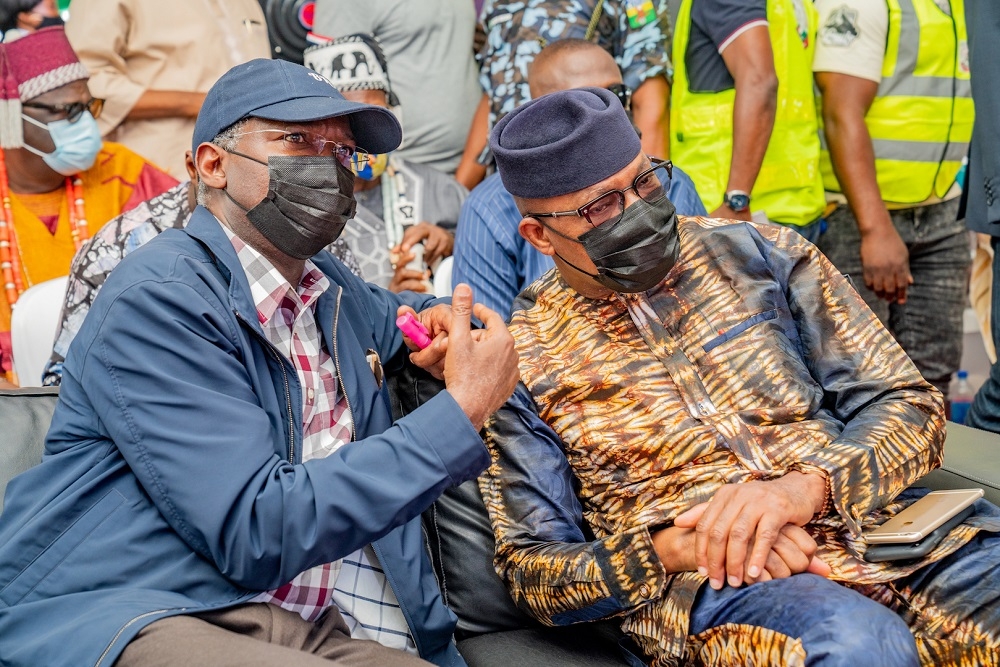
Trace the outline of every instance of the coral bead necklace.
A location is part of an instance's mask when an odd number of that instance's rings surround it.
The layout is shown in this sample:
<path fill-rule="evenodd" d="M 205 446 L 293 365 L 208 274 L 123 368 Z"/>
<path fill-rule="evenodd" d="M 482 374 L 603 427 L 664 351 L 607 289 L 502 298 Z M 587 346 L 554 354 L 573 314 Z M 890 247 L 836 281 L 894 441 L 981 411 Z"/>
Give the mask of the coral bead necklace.
<path fill-rule="evenodd" d="M 13 224 L 13 214 L 6 162 L 0 150 L 0 198 L 2 198 L 2 211 L 0 211 L 0 273 L 2 273 L 3 287 L 9 305 L 13 306 L 21 295 L 29 285 L 25 285 L 22 275 L 21 257 Z M 89 236 L 89 227 L 86 219 L 82 183 L 79 176 L 66 177 L 65 183 L 71 234 L 77 252 Z"/>

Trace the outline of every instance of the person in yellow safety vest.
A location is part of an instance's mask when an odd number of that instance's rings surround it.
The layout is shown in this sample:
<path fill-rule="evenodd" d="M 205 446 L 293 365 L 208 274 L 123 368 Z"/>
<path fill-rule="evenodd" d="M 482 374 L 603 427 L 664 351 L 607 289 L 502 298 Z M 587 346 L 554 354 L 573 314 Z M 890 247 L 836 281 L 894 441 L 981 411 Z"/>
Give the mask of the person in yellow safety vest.
<path fill-rule="evenodd" d="M 821 96 L 824 182 L 834 209 L 827 217 L 827 228 L 817 244 L 840 271 L 851 276 L 858 291 L 896 338 L 926 379 L 947 395 L 950 380 L 962 361 L 962 317 L 967 298 L 970 252 L 965 225 L 957 219 L 961 184 L 956 179 L 968 150 L 974 116 L 971 92 L 964 6 L 962 0 L 816 0 L 821 25 L 813 67 Z"/>
<path fill-rule="evenodd" d="M 751 214 L 793 227 L 813 242 L 818 236 L 825 201 L 819 167 L 820 151 L 811 66 L 817 23 L 815 10 L 810 0 L 681 0 L 674 23 L 673 62 L 675 67 L 671 107 L 671 158 L 690 173 L 705 205 L 714 217 L 751 220 Z"/>

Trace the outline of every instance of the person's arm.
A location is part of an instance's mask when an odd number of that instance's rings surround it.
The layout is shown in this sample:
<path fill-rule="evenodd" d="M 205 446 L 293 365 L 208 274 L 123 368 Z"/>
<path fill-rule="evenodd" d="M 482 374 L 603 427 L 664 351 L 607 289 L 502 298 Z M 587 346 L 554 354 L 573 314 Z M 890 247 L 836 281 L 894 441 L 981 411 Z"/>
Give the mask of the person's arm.
<path fill-rule="evenodd" d="M 941 463 L 945 431 L 943 396 L 922 378 L 918 370 L 842 274 L 815 247 L 786 230 L 777 228 L 765 231 L 779 240 L 770 253 L 768 262 L 785 287 L 785 296 L 796 325 L 809 372 L 823 388 L 823 407 L 845 425 L 838 439 L 793 466 L 805 472 L 816 471 L 827 476 L 833 509 L 840 514 L 854 534 L 858 534 L 863 516 L 882 506 Z"/>
<path fill-rule="evenodd" d="M 486 147 L 488 141 L 490 98 L 484 93 L 474 114 L 461 160 L 455 172 L 455 179 L 467 189 L 471 190 L 486 177 L 486 167 L 479 163 L 478 159 Z"/>
<path fill-rule="evenodd" d="M 479 483 L 496 534 L 496 568 L 517 606 L 547 625 L 563 625 L 619 614 L 663 595 L 669 576 L 661 563 L 649 529 L 645 526 L 597 540 L 586 538 L 581 506 L 575 495 L 573 476 L 557 435 L 541 421 L 526 387 L 519 385 L 513 398 L 488 421 L 486 440 L 492 461 Z M 665 555 L 673 549 L 664 544 L 661 549 Z"/>
<path fill-rule="evenodd" d="M 146 90 L 133 105 L 126 118 L 130 120 L 176 117 L 196 118 L 207 93 L 179 91 Z"/>
<path fill-rule="evenodd" d="M 665 159 L 669 159 L 669 112 L 670 90 L 669 84 L 664 76 L 655 76 L 645 80 L 633 93 L 632 100 L 633 121 L 641 133 L 641 143 L 643 151 L 648 155 Z"/>
<path fill-rule="evenodd" d="M 275 452 L 275 441 L 287 439 L 288 422 L 273 423 L 260 405 L 257 371 L 246 366 L 227 298 L 203 283 L 167 279 L 118 285 L 91 314 L 101 326 L 63 380 L 78 385 L 69 396 L 91 403 L 97 419 L 155 504 L 181 537 L 233 582 L 256 591 L 279 587 L 310 566 L 337 559 L 375 540 L 422 512 L 444 489 L 476 476 L 489 460 L 477 430 L 450 387 L 385 431 L 345 446 L 329 456 L 296 465 Z M 298 396 L 295 375 L 286 361 L 293 400 Z M 486 375 L 492 374 L 481 359 L 467 366 Z M 342 372 L 357 373 L 357 366 L 348 361 Z"/>
<path fill-rule="evenodd" d="M 865 284 L 881 298 L 891 302 L 905 303 L 907 288 L 913 281 L 908 262 L 908 250 L 895 228 L 884 203 L 877 183 L 874 150 L 865 117 L 877 94 L 878 82 L 835 72 L 816 72 L 815 77 L 821 93 L 824 130 L 835 173 L 856 219 L 861 238 L 861 257 Z"/>
<path fill-rule="evenodd" d="M 101 116 L 97 121 L 103 135 L 107 135 L 124 121 L 146 91 L 145 86 L 130 79 L 128 69 L 128 64 L 122 54 L 127 52 L 129 34 L 132 20 L 126 3 L 119 0 L 77 0 L 65 28 L 67 36 L 74 50 L 90 74 L 88 86 L 92 95 L 106 100 Z"/>
<path fill-rule="evenodd" d="M 573 474 L 558 435 L 542 421 L 524 384 L 488 423 L 486 441 L 492 461 L 485 474 L 479 478 L 481 492 L 490 515 L 496 539 L 496 567 L 518 607 L 548 625 L 563 625 L 620 614 L 662 595 L 676 574 L 691 580 L 696 569 L 696 532 L 692 525 L 641 526 L 600 539 L 588 539 L 580 503 L 575 495 Z M 767 553 L 762 573 L 741 583 L 785 577 L 808 570 L 822 575 L 830 571 L 814 557 L 817 543 L 797 526 L 781 527 Z M 699 508 L 687 513 L 697 521 Z"/>
<path fill-rule="evenodd" d="M 839 513 L 853 534 L 858 535 L 863 516 L 891 501 L 900 492 L 940 464 L 945 433 L 942 395 L 922 378 L 916 368 L 848 282 L 818 250 L 793 231 L 776 226 L 749 229 L 774 277 L 782 285 L 807 370 L 823 390 L 822 408 L 845 425 L 838 439 L 784 466 L 789 471 L 777 479 L 724 485 L 706 505 L 694 509 L 703 513 L 698 519 L 683 514 L 675 519 L 676 526 L 697 526 L 696 557 L 699 569 L 706 573 L 713 588 L 721 589 L 728 577 L 731 586 L 737 586 L 748 577 L 757 579 L 780 532 L 788 524 L 803 526 L 827 510 Z M 809 571 L 825 575 L 830 569 L 821 563 Z"/>
<path fill-rule="evenodd" d="M 768 27 L 763 24 L 748 29 L 733 40 L 722 52 L 722 57 L 735 82 L 735 101 L 733 115 L 733 153 L 726 191 L 738 190 L 750 193 L 758 176 L 768 145 L 775 121 L 778 85 Z M 711 216 L 750 221 L 751 209 L 737 213 L 722 202 Z"/>

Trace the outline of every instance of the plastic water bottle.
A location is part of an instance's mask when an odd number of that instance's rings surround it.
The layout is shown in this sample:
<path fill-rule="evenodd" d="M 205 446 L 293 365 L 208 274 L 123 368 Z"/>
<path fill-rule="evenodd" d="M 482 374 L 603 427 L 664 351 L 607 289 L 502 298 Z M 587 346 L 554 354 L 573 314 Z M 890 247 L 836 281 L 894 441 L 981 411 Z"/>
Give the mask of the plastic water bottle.
<path fill-rule="evenodd" d="M 952 386 L 950 391 L 951 411 L 951 420 L 960 424 L 964 423 L 968 411 L 974 396 L 971 386 L 968 379 L 968 372 L 960 369 L 957 373 L 957 380 Z"/>

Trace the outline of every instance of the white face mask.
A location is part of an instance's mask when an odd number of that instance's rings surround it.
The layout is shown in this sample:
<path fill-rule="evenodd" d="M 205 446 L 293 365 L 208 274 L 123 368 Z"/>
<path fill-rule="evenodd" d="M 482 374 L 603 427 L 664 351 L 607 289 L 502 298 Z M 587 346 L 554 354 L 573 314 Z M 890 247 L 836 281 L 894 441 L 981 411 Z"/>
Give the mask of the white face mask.
<path fill-rule="evenodd" d="M 51 153 L 44 153 L 26 144 L 24 148 L 30 152 L 40 156 L 51 169 L 65 176 L 71 176 L 87 170 L 92 166 L 103 144 L 100 132 L 96 121 L 90 112 L 86 111 L 74 122 L 64 119 L 45 124 L 22 114 L 24 120 L 49 132 L 56 149 Z"/>

